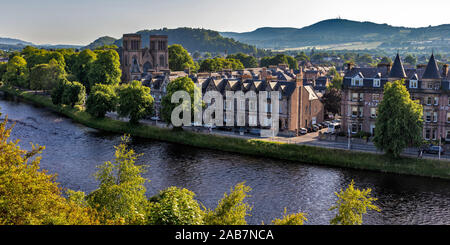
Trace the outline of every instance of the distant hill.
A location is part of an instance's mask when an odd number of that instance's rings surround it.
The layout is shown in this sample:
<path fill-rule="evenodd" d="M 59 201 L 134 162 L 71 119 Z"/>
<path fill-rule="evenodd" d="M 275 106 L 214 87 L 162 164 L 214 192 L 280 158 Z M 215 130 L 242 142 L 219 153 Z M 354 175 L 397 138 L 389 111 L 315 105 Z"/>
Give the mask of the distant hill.
<path fill-rule="evenodd" d="M 27 46 L 33 46 L 39 48 L 52 49 L 56 49 L 71 48 L 78 49 L 82 47 L 81 45 L 73 45 L 57 44 L 55 45 L 51 44 L 47 44 L 37 45 L 31 42 L 29 42 L 17 39 L 8 38 L 4 38 L 0 37 L 0 49 L 9 50 L 20 50 Z"/>
<path fill-rule="evenodd" d="M 6 38 L 0 37 L 0 44 L 7 45 L 21 45 L 25 46 L 30 45 L 34 45 L 33 43 L 24 41 L 22 40 L 10 38 Z"/>
<path fill-rule="evenodd" d="M 232 32 L 221 32 L 223 36 L 227 37 L 256 46 L 260 48 L 277 49 L 289 49 L 307 47 L 319 47 L 331 49 L 338 47 L 347 48 L 351 49 L 353 45 L 363 49 L 365 44 L 367 48 L 395 48 L 424 47 L 442 49 L 449 49 L 450 43 L 450 24 L 418 28 L 395 27 L 387 24 L 378 24 L 370 22 L 361 22 L 342 19 L 328 19 L 300 29 L 292 28 L 278 28 L 264 27 L 251 32 L 240 33 Z"/>
<path fill-rule="evenodd" d="M 106 36 L 104 36 L 97 39 L 93 42 L 83 48 L 93 49 L 92 50 L 105 45 L 111 45 L 113 44 L 118 40 L 112 37 Z"/>
<path fill-rule="evenodd" d="M 205 29 L 183 28 L 170 29 L 164 28 L 165 29 L 153 30 L 144 30 L 136 32 L 142 36 L 142 46 L 145 47 L 149 45 L 149 35 L 168 35 L 169 39 L 169 45 L 176 44 L 180 44 L 190 52 L 192 53 L 196 51 L 200 52 L 223 53 L 228 53 L 228 54 L 240 52 L 251 54 L 264 53 L 264 50 L 258 50 L 255 46 L 246 44 L 235 40 L 231 38 L 226 38 L 219 34 L 219 32 Z M 120 47 L 122 46 L 122 38 L 113 43 Z"/>

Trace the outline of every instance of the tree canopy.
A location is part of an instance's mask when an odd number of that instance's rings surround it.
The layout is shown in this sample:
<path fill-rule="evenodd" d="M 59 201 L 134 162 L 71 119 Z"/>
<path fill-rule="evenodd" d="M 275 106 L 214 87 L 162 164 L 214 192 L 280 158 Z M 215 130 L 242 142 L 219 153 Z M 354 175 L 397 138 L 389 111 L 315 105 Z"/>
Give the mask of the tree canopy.
<path fill-rule="evenodd" d="M 286 64 L 292 69 L 298 69 L 298 63 L 296 59 L 291 56 L 284 54 L 280 54 L 273 56 L 263 57 L 260 62 L 260 65 L 263 67 L 267 67 L 272 65 L 276 66 L 280 64 Z"/>
<path fill-rule="evenodd" d="M 237 70 L 244 69 L 244 65 L 239 60 L 231 58 L 227 58 L 215 57 L 217 58 L 210 59 L 206 59 L 202 61 L 201 60 L 199 71 L 202 72 L 212 72 L 221 71 L 225 69 Z"/>
<path fill-rule="evenodd" d="M 405 147 L 416 146 L 422 142 L 423 112 L 422 106 L 415 101 L 411 100 L 410 95 L 406 87 L 403 85 L 404 81 L 397 81 L 393 82 L 388 82 L 384 87 L 383 98 L 378 107 L 378 115 L 376 120 L 374 142 L 376 147 L 391 156 L 398 157 Z"/>
<path fill-rule="evenodd" d="M 227 59 L 234 59 L 238 60 L 242 63 L 245 68 L 254 68 L 258 67 L 258 60 L 254 57 L 253 56 L 242 53 L 235 53 L 237 54 L 232 54 L 227 56 Z"/>
<path fill-rule="evenodd" d="M 170 45 L 168 49 L 169 53 L 169 66 L 172 71 L 182 71 L 186 69 L 196 70 L 196 67 L 194 62 L 192 58 L 189 54 L 188 51 L 178 44 L 173 44 L 175 45 Z"/>
<path fill-rule="evenodd" d="M 121 76 L 122 74 L 120 66 L 120 61 L 118 53 L 114 50 L 100 50 L 97 54 L 97 59 L 95 59 L 89 67 L 88 76 L 88 80 L 91 87 L 98 83 L 105 84 L 113 85 L 117 85 L 120 81 Z M 91 56 L 87 50 L 85 59 L 89 60 Z"/>
<path fill-rule="evenodd" d="M 199 89 L 189 77 L 180 77 L 168 83 L 166 90 L 167 90 L 166 95 L 162 98 L 161 105 L 162 105 L 161 112 L 162 120 L 168 123 L 171 123 L 171 118 L 172 112 L 175 108 L 183 103 L 183 102 L 176 103 L 172 103 L 171 100 L 173 94 L 178 91 L 185 91 L 190 95 L 191 110 L 192 116 L 195 109 L 194 102 L 194 90 Z"/>
<path fill-rule="evenodd" d="M 150 93 L 150 88 L 143 86 L 141 82 L 137 81 L 133 81 L 129 84 L 123 85 L 118 88 L 118 101 L 117 112 L 120 117 L 129 117 L 129 123 L 135 124 L 139 122 L 139 120 L 151 115 L 154 110 L 154 100 Z"/>

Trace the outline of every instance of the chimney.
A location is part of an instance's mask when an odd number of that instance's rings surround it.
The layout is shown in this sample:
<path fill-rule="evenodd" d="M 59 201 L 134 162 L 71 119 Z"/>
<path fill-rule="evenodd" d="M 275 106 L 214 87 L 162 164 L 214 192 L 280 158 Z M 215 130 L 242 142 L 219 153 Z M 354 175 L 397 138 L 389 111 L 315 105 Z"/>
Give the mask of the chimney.
<path fill-rule="evenodd" d="M 418 64 L 417 67 L 417 69 L 425 69 L 427 65 L 425 64 Z"/>
<path fill-rule="evenodd" d="M 444 78 L 448 76 L 448 67 L 449 65 L 448 64 L 444 64 L 443 67 L 443 76 Z"/>
<path fill-rule="evenodd" d="M 391 70 L 392 66 L 392 63 L 387 63 L 386 66 L 387 70 L 387 74 L 389 74 Z"/>
<path fill-rule="evenodd" d="M 349 62 L 345 65 L 347 65 L 347 70 L 349 71 L 353 68 L 354 64 L 351 62 Z"/>
<path fill-rule="evenodd" d="M 303 71 L 301 67 L 300 70 L 299 74 L 296 75 L 296 86 L 299 87 L 303 86 Z"/>

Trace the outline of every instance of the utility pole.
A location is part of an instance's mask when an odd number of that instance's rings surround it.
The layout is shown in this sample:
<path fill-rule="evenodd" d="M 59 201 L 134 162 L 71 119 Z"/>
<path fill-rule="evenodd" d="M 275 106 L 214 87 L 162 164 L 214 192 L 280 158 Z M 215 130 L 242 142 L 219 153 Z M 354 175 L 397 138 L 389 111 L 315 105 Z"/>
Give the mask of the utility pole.
<path fill-rule="evenodd" d="M 348 125 L 348 150 L 352 149 L 351 148 L 351 136 L 350 125 Z"/>
<path fill-rule="evenodd" d="M 441 158 L 441 132 L 439 129 L 439 142 L 438 155 L 439 161 Z"/>

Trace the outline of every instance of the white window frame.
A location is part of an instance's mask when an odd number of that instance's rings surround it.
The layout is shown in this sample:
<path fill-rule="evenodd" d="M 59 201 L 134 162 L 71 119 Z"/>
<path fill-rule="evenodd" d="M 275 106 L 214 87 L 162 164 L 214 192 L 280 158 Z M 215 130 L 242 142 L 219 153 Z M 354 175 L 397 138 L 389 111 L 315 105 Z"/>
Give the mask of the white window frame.
<path fill-rule="evenodd" d="M 381 80 L 379 79 L 374 79 L 373 82 L 373 87 L 380 87 L 381 85 Z"/>
<path fill-rule="evenodd" d="M 410 80 L 410 88 L 418 88 L 418 80 Z"/>

